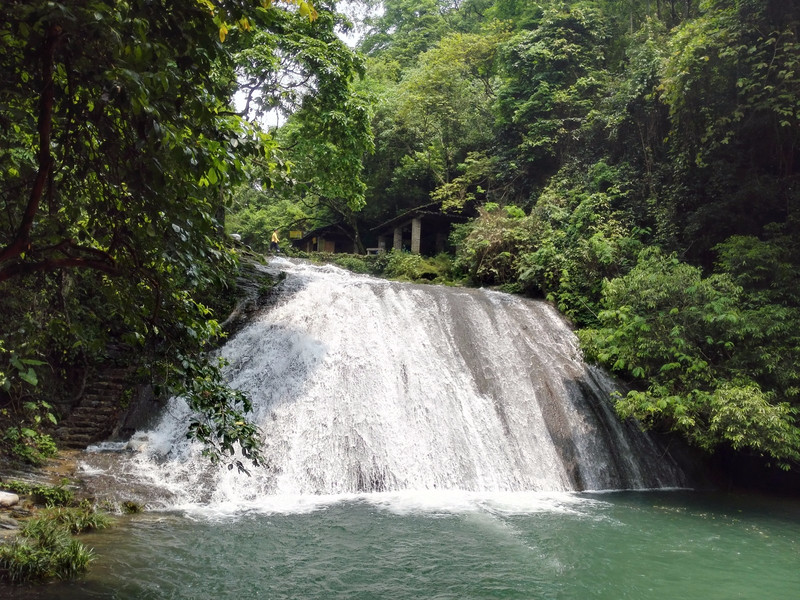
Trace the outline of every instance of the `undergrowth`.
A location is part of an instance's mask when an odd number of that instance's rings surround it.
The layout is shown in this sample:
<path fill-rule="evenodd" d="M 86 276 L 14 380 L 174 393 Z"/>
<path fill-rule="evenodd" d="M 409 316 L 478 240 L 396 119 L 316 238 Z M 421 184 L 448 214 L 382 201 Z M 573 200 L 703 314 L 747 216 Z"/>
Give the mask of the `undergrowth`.
<path fill-rule="evenodd" d="M 31 495 L 36 503 L 45 505 L 47 507 L 68 506 L 74 502 L 74 495 L 72 491 L 66 487 L 64 482 L 56 486 L 52 486 L 41 484 L 31 484 L 19 481 L 12 480 L 8 481 L 0 481 L 0 489 L 9 491 L 21 495 Z"/>
<path fill-rule="evenodd" d="M 56 486 L 33 485 L 15 481 L 1 483 L 0 487 L 20 494 L 33 495 L 37 500 L 49 507 L 38 512 L 36 517 L 28 520 L 14 539 L 0 546 L 0 581 L 11 583 L 35 582 L 56 579 L 71 579 L 85 572 L 93 558 L 93 552 L 72 536 L 88 531 L 106 528 L 114 522 L 108 514 L 97 510 L 86 499 L 76 506 L 65 506 L 74 502 L 73 493 L 62 485 Z"/>
<path fill-rule="evenodd" d="M 317 263 L 329 263 L 359 274 L 369 274 L 392 279 L 422 283 L 434 283 L 446 285 L 457 285 L 460 279 L 458 271 L 454 267 L 452 258 L 445 253 L 430 257 L 399 251 L 393 250 L 375 255 L 340 254 L 318 253 L 295 253 L 297 257 L 305 258 Z"/>

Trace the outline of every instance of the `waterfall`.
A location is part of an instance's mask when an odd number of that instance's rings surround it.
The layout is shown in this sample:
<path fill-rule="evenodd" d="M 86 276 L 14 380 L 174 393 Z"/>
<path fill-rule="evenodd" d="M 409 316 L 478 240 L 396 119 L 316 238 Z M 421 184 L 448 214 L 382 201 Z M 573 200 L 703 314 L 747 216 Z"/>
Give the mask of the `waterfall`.
<path fill-rule="evenodd" d="M 138 477 L 168 489 L 186 501 L 234 502 L 279 495 L 317 495 L 412 490 L 457 490 L 481 492 L 563 491 L 675 487 L 683 484 L 679 470 L 662 449 L 632 423 L 619 423 L 610 404 L 614 383 L 603 372 L 583 363 L 575 336 L 558 312 L 546 303 L 492 291 L 392 282 L 347 272 L 332 266 L 317 266 L 275 258 L 269 268 L 287 272 L 274 301 L 226 343 L 221 351 L 230 363 L 226 373 L 232 386 L 247 392 L 254 404 L 253 417 L 263 431 L 266 466 L 252 470 L 251 478 L 207 464 L 198 446 L 185 439 L 189 411 L 181 400 L 174 398 L 154 428 L 136 434 L 130 445 L 137 448 L 127 467 Z"/>

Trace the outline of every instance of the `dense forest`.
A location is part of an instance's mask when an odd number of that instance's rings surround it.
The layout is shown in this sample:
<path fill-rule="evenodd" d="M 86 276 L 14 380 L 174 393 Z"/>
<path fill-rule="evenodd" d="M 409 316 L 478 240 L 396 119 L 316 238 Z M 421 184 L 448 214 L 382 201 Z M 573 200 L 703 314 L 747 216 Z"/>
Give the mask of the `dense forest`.
<path fill-rule="evenodd" d="M 771 467 L 797 470 L 800 457 L 800 222 L 800 12 L 796 0 L 391 0 L 350 4 L 367 9 L 355 50 L 341 40 L 355 25 L 330 2 L 221 0 L 9 1 L 0 10 L 0 195 L 0 378 L 4 448 L 35 457 L 48 449 L 45 423 L 55 419 L 48 397 L 76 393 L 75 368 L 101 362 L 114 342 L 135 349 L 142 377 L 189 395 L 199 415 L 193 430 L 220 458 L 239 438 L 257 463 L 256 432 L 243 416 L 248 400 L 223 385 L 218 366 L 204 354 L 215 337 L 236 266 L 238 254 L 222 231 L 237 232 L 252 248 L 264 248 L 274 227 L 284 232 L 336 225 L 360 249 L 372 244 L 373 228 L 418 207 L 460 217 L 449 238 L 451 276 L 551 300 L 576 325 L 587 358 L 612 370 L 626 384 L 616 409 L 659 431 L 675 432 L 703 450 L 760 458 Z M 259 125 L 280 114 L 278 128 Z"/>

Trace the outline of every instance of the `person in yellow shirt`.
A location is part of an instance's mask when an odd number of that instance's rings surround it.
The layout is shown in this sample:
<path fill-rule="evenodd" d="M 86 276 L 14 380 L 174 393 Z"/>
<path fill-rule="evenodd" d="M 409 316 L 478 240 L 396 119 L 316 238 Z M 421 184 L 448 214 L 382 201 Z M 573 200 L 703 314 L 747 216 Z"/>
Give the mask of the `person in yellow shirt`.
<path fill-rule="evenodd" d="M 279 240 L 278 231 L 279 230 L 275 229 L 272 234 L 271 238 L 270 247 L 270 251 L 275 252 L 279 252 Z"/>

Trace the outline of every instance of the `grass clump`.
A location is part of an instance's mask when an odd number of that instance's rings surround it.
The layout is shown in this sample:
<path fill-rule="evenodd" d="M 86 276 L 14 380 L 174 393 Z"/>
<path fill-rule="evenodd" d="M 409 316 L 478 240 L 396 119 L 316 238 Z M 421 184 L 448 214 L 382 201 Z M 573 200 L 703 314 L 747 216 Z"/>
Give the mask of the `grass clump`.
<path fill-rule="evenodd" d="M 142 504 L 132 501 L 124 501 L 121 505 L 121 509 L 124 514 L 138 514 L 143 512 L 144 508 Z"/>
<path fill-rule="evenodd" d="M 35 518 L 28 521 L 16 538 L 8 544 L 0 545 L 0 580 L 12 583 L 17 583 L 55 579 L 70 579 L 84 573 L 93 559 L 93 552 L 71 535 L 91 530 L 104 528 L 112 524 L 112 519 L 106 514 L 96 511 L 87 501 L 76 507 L 56 507 L 44 510 Z"/>
<path fill-rule="evenodd" d="M 29 521 L 23 529 L 22 534 L 29 537 L 36 537 L 40 529 L 48 527 L 53 524 L 64 529 L 73 535 L 89 531 L 107 528 L 113 523 L 113 519 L 108 514 L 95 510 L 88 502 L 77 507 L 67 508 L 63 507 L 57 508 L 52 508 L 42 512 L 40 517 Z"/>

